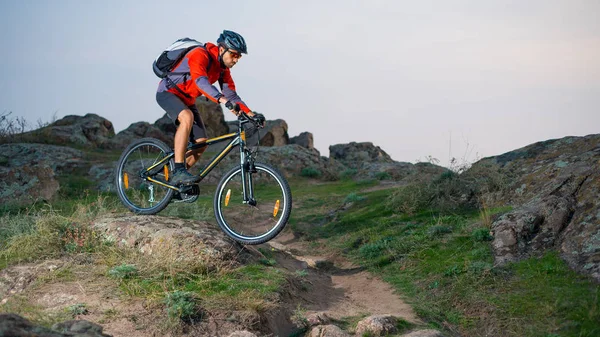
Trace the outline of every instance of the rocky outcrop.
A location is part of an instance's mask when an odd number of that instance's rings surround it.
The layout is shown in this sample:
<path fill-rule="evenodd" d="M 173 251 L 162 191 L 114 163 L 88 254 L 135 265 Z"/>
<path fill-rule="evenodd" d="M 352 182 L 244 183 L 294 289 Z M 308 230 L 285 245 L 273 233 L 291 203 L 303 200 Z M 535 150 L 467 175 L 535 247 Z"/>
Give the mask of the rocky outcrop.
<path fill-rule="evenodd" d="M 110 335 L 104 334 L 102 326 L 83 320 L 69 321 L 55 324 L 49 329 L 39 326 L 33 324 L 26 319 L 15 314 L 0 314 L 0 336 L 28 336 L 51 337 L 110 337 Z"/>
<path fill-rule="evenodd" d="M 302 133 L 301 133 L 297 136 L 290 138 L 289 143 L 292 144 L 296 144 L 305 148 L 310 149 L 314 149 L 314 147 L 313 134 L 309 132 L 304 132 Z"/>
<path fill-rule="evenodd" d="M 170 146 L 173 146 L 173 142 L 174 136 L 176 132 L 176 126 L 172 120 L 165 113 L 162 117 L 155 121 L 154 126 L 160 130 L 169 141 L 165 143 Z"/>
<path fill-rule="evenodd" d="M 246 131 L 247 143 L 252 146 L 258 144 L 266 147 L 283 146 L 290 143 L 289 137 L 287 132 L 288 126 L 286 122 L 280 118 L 276 120 L 269 120 L 265 122 L 265 127 L 257 130 L 253 125 L 247 123 L 244 127 Z M 229 132 L 237 132 L 238 121 L 231 121 L 227 123 L 229 128 Z"/>
<path fill-rule="evenodd" d="M 388 154 L 379 147 L 370 142 L 364 142 L 360 143 L 352 142 L 347 144 L 341 144 L 331 145 L 329 148 L 331 158 L 339 161 L 348 167 L 357 169 L 361 168 L 364 163 L 395 163 Z"/>
<path fill-rule="evenodd" d="M 556 249 L 574 270 L 590 275 L 600 282 L 600 192 L 600 135 L 591 135 L 584 137 L 569 137 L 532 144 L 523 148 L 494 157 L 486 158 L 473 165 L 472 170 L 482 165 L 487 165 L 506 177 L 506 185 L 502 192 L 493 196 L 495 202 L 513 205 L 514 210 L 498 219 L 491 225 L 495 236 L 493 244 L 497 263 L 501 264 L 534 255 L 542 254 L 549 249 Z"/>
<path fill-rule="evenodd" d="M 119 246 L 134 248 L 145 254 L 152 255 L 162 259 L 166 253 L 170 256 L 176 256 L 178 261 L 185 263 L 201 263 L 206 266 L 216 268 L 225 262 L 230 263 L 240 254 L 241 246 L 235 243 L 214 225 L 207 222 L 185 220 L 178 218 L 151 216 L 140 216 L 124 215 L 99 219 L 93 223 L 93 228 L 107 240 L 115 242 Z"/>
<path fill-rule="evenodd" d="M 56 178 L 57 174 L 71 173 L 85 165 L 82 152 L 68 147 L 40 144 L 29 144 L 17 143 L 0 145 L 0 203 L 5 204 L 9 203 L 18 205 L 32 203 L 38 200 L 48 201 L 56 195 L 59 189 L 59 184 Z"/>
<path fill-rule="evenodd" d="M 108 120 L 95 114 L 88 114 L 84 116 L 69 115 L 49 125 L 33 131 L 17 135 L 15 139 L 19 142 L 52 144 L 59 145 L 71 145 L 85 147 L 110 147 L 109 141 L 115 134 L 113 124 Z"/>
<path fill-rule="evenodd" d="M 171 137 L 157 127 L 146 122 L 138 122 L 132 124 L 126 129 L 120 132 L 114 137 L 109 140 L 105 146 L 105 147 L 115 149 L 125 149 L 129 144 L 138 139 L 149 137 L 158 139 L 168 144 L 173 142 L 173 137 Z"/>

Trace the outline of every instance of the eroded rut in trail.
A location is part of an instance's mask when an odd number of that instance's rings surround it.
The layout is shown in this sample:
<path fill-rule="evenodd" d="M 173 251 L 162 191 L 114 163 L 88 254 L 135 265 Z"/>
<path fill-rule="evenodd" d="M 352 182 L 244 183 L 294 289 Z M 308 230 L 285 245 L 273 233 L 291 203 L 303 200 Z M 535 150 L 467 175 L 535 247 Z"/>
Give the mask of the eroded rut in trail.
<path fill-rule="evenodd" d="M 291 232 L 286 231 L 265 245 L 273 252 L 278 266 L 298 275 L 299 283 L 290 289 L 289 298 L 284 298 L 288 310 L 303 310 L 307 316 L 312 313 L 323 312 L 329 317 L 335 320 L 340 320 L 345 317 L 382 314 L 389 314 L 416 323 L 420 322 L 410 306 L 406 304 L 389 284 L 372 275 L 362 268 L 355 266 L 340 256 L 316 256 L 310 254 L 311 250 L 306 242 L 296 240 Z"/>

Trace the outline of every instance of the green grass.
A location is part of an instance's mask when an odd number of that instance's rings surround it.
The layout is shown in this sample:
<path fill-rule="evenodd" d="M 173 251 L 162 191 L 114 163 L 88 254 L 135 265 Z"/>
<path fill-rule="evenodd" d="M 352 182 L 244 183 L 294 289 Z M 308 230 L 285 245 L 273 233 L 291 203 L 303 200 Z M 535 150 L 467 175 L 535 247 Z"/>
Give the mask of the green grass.
<path fill-rule="evenodd" d="M 500 268 L 494 266 L 488 219 L 511 208 L 504 208 L 441 213 L 412 203 L 409 189 L 402 191 L 402 205 L 390 202 L 391 190 L 364 191 L 380 183 L 376 180 L 360 180 L 355 171 L 347 174 L 351 178 L 329 183 L 300 177 L 290 178 L 294 203 L 290 225 L 295 233 L 308 240 L 323 239 L 326 243 L 313 241 L 315 246 L 336 250 L 393 285 L 413 307 L 417 314 L 431 327 L 465 336 L 535 336 L 588 337 L 600 335 L 600 285 L 570 270 L 557 254 L 550 252 L 538 258 L 532 258 Z M 191 266 L 172 264 L 162 261 L 150 261 L 137 253 L 104 246 L 94 240 L 92 250 L 68 250 L 64 235 L 73 223 L 86 223 L 103 212 L 127 212 L 114 195 L 86 191 L 85 182 L 73 179 L 64 199 L 47 204 L 0 210 L 0 269 L 15 263 L 72 254 L 90 254 L 96 257 L 95 264 L 105 266 L 105 276 L 127 296 L 147 299 L 164 306 L 165 316 L 169 316 L 169 306 L 173 315 L 182 319 L 197 311 L 199 302 L 203 310 L 221 309 L 262 311 L 276 301 L 287 276 L 278 267 L 270 250 L 261 250 L 264 258 L 251 264 L 214 270 L 200 264 Z M 214 221 L 212 206 L 214 186 L 202 186 L 199 200 L 192 204 L 170 204 L 161 214 L 189 219 Z M 22 298 L 16 297 L 0 308 L 4 311 L 16 310 L 47 324 L 58 319 L 41 315 Z M 135 265 L 136 272 L 123 277 L 109 277 L 111 271 L 127 265 Z M 47 280 L 72 280 L 75 274 L 67 268 L 48 276 Z M 337 322 L 351 329 L 360 317 L 350 317 Z M 290 276 L 304 278 L 304 273 L 300 271 Z M 172 298 L 168 294 L 192 294 Z"/>
<path fill-rule="evenodd" d="M 357 263 L 368 267 L 371 272 L 378 274 L 407 296 L 417 313 L 432 326 L 443 330 L 449 324 L 466 336 L 494 335 L 511 336 L 600 336 L 600 287 L 589 279 L 570 270 L 556 253 L 549 253 L 540 258 L 533 258 L 501 268 L 494 268 L 489 229 L 472 226 L 481 218 L 477 211 L 440 215 L 433 211 L 423 211 L 412 216 L 391 212 L 384 204 L 389 191 L 377 191 L 365 194 L 366 198 L 360 206 L 351 208 L 338 215 L 334 221 L 313 229 L 315 237 L 328 237 L 329 246 L 344 252 Z M 503 209 L 490 210 L 491 214 L 507 211 Z"/>

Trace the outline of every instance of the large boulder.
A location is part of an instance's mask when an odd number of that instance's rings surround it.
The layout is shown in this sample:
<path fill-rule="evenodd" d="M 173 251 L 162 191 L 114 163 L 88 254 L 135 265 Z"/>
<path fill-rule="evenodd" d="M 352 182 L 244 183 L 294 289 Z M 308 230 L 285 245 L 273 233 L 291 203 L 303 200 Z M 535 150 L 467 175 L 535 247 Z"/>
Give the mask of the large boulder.
<path fill-rule="evenodd" d="M 109 141 L 115 134 L 113 124 L 108 120 L 95 114 L 88 114 L 84 116 L 69 115 L 45 127 L 15 136 L 15 138 L 21 142 L 54 144 L 59 145 L 72 145 L 84 147 L 110 147 Z"/>
<path fill-rule="evenodd" d="M 314 149 L 314 147 L 313 134 L 309 132 L 302 132 L 297 136 L 290 138 L 289 143 L 291 144 L 295 144 L 299 145 L 308 149 Z"/>
<path fill-rule="evenodd" d="M 491 226 L 495 235 L 494 244 L 496 260 L 500 264 L 542 254 L 549 249 L 558 250 L 563 258 L 574 270 L 590 275 L 600 282 L 600 190 L 600 135 L 590 135 L 583 137 L 569 137 L 536 143 L 498 156 L 485 158 L 474 164 L 470 170 L 476 170 L 485 165 L 488 169 L 506 177 L 497 181 L 504 181 L 506 185 L 500 192 L 493 196 L 495 202 L 512 205 L 514 210 L 496 220 Z"/>
<path fill-rule="evenodd" d="M 57 193 L 59 189 L 59 184 L 55 177 L 53 170 L 47 165 L 38 165 L 34 167 L 29 166 L 12 168 L 0 167 L 0 204 L 13 204 L 20 205 L 33 203 L 39 200 L 47 201 L 53 198 Z"/>
<path fill-rule="evenodd" d="M 132 124 L 126 129 L 120 132 L 114 137 L 109 140 L 105 147 L 117 149 L 125 149 L 129 144 L 138 139 L 149 137 L 158 139 L 164 142 L 168 145 L 172 145 L 173 141 L 173 137 L 167 134 L 154 125 L 152 125 L 147 122 L 138 122 Z"/>
<path fill-rule="evenodd" d="M 91 322 L 83 320 L 75 320 L 54 324 L 51 329 L 36 325 L 24 318 L 15 314 L 0 314 L 0 336 L 28 336 L 51 337 L 110 337 L 110 335 L 104 334 L 101 326 Z"/>
<path fill-rule="evenodd" d="M 247 143 L 250 145 L 256 145 L 260 139 L 260 146 L 270 147 L 277 146 L 283 146 L 290 143 L 289 136 L 287 132 L 288 126 L 286 122 L 280 118 L 276 120 L 269 120 L 265 122 L 265 127 L 257 130 L 254 126 L 248 123 L 244 126 L 247 136 Z M 231 121 L 227 123 L 229 128 L 229 132 L 237 132 L 238 121 Z"/>
<path fill-rule="evenodd" d="M 395 163 L 388 154 L 379 147 L 370 142 L 364 142 L 360 143 L 352 142 L 347 144 L 341 144 L 331 145 L 329 148 L 331 158 L 339 161 L 348 167 L 357 169 L 361 168 L 363 164 L 374 163 Z"/>
<path fill-rule="evenodd" d="M 42 144 L 34 144 L 17 143 L 0 145 L 0 204 L 26 204 L 41 200 L 48 201 L 56 195 L 59 189 L 59 183 L 55 175 L 62 174 L 70 174 L 86 165 L 81 151 L 67 147 Z"/>
<path fill-rule="evenodd" d="M 175 124 L 170 117 L 168 117 L 166 113 L 162 116 L 162 117 L 155 121 L 153 125 L 157 128 L 164 134 L 166 138 L 170 139 L 169 143 L 166 143 L 171 146 L 172 146 L 175 133 L 177 128 Z"/>
<path fill-rule="evenodd" d="M 71 173 L 87 165 L 82 151 L 70 147 L 42 144 L 18 143 L 0 145 L 0 166 L 11 167 L 33 167 L 44 164 L 50 167 L 56 174 Z"/>
<path fill-rule="evenodd" d="M 195 264 L 199 263 L 211 268 L 216 268 L 226 263 L 230 263 L 239 257 L 242 247 L 231 240 L 213 224 L 207 222 L 186 220 L 178 218 L 155 216 L 131 215 L 127 214 L 98 219 L 92 224 L 95 230 L 107 240 L 115 242 L 119 246 L 134 248 L 145 254 L 153 256 L 159 259 L 176 256 L 178 262 Z"/>
<path fill-rule="evenodd" d="M 356 335 L 359 336 L 369 335 L 370 336 L 384 336 L 396 333 L 397 331 L 396 325 L 397 319 L 390 315 L 374 315 L 366 318 L 358 322 L 356 329 Z"/>

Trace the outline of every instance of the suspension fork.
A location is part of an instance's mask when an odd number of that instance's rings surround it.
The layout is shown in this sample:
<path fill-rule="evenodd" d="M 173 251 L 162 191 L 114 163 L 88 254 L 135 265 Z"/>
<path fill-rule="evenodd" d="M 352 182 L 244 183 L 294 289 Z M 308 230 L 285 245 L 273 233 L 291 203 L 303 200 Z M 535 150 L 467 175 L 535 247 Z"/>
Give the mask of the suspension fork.
<path fill-rule="evenodd" d="M 241 169 L 242 183 L 244 202 L 253 206 L 256 206 L 256 201 L 254 197 L 254 191 L 253 187 L 252 174 L 255 170 L 254 161 L 252 157 L 246 153 L 244 146 L 244 142 L 240 142 L 240 163 Z"/>

